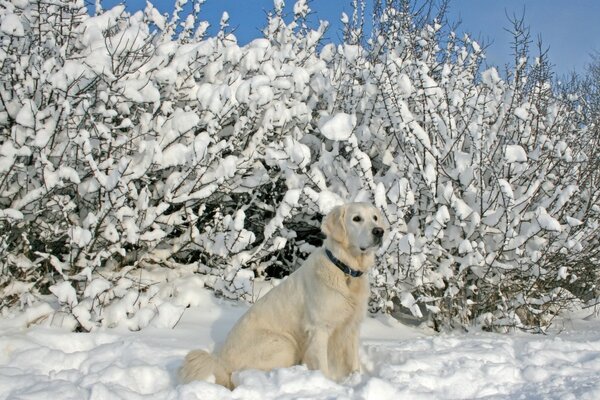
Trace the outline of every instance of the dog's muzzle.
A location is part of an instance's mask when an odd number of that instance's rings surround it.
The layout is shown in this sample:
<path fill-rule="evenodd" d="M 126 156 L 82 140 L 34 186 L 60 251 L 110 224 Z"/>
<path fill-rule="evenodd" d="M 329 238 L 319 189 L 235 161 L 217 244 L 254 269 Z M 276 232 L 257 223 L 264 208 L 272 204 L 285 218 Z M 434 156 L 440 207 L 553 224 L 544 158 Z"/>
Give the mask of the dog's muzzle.
<path fill-rule="evenodd" d="M 384 229 L 379 227 L 374 227 L 371 232 L 373 239 L 372 244 L 371 244 L 367 247 L 361 247 L 361 251 L 366 251 L 373 248 L 379 247 L 381 246 L 384 233 Z"/>

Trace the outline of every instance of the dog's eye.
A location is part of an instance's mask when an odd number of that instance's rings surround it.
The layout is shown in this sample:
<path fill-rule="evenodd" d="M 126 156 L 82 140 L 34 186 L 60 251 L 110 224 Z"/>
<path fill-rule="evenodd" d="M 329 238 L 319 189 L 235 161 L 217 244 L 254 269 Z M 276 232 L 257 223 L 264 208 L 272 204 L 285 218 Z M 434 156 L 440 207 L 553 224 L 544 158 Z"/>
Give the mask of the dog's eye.
<path fill-rule="evenodd" d="M 359 216 L 354 216 L 353 219 L 354 222 L 361 222 L 362 220 L 363 219 Z"/>
<path fill-rule="evenodd" d="M 378 217 L 376 215 L 374 216 L 373 217 L 374 221 L 378 221 Z"/>

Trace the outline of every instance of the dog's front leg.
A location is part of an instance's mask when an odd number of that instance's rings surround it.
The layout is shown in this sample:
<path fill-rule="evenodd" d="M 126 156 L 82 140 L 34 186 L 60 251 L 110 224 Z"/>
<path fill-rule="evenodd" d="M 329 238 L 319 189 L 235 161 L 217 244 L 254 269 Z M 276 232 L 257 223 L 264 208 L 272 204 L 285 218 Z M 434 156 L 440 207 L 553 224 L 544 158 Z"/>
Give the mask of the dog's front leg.
<path fill-rule="evenodd" d="M 343 378 L 354 372 L 360 372 L 359 349 L 359 331 L 357 326 L 346 326 L 334 332 L 329 342 L 329 364 L 330 372 L 339 379 Z"/>
<path fill-rule="evenodd" d="M 319 327 L 313 327 L 308 330 L 306 351 L 301 362 L 306 365 L 309 369 L 322 371 L 326 377 L 331 378 L 328 363 L 328 343 L 330 334 L 330 330 Z"/>
<path fill-rule="evenodd" d="M 349 335 L 348 340 L 349 344 L 346 348 L 347 353 L 346 358 L 349 362 L 350 369 L 349 373 L 360 372 L 359 345 L 360 347 L 359 338 L 359 331 L 357 327 L 353 327 L 355 328 L 349 330 Z"/>

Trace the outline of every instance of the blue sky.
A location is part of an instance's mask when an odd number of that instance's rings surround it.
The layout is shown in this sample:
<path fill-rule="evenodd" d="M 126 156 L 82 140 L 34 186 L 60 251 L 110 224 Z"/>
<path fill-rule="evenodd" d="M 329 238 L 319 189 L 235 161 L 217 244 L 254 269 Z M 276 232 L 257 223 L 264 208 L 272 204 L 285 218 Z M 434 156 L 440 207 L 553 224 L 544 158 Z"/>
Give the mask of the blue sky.
<path fill-rule="evenodd" d="M 474 38 L 489 44 L 487 51 L 487 60 L 490 65 L 504 66 L 512 61 L 510 42 L 511 36 L 505 29 L 509 23 L 506 15 L 525 14 L 526 23 L 530 26 L 532 39 L 536 40 L 540 34 L 545 45 L 549 48 L 550 61 L 555 65 L 555 70 L 559 76 L 574 71 L 581 72 L 590 60 L 590 54 L 595 51 L 600 51 L 600 0 L 451 0 L 449 18 L 452 21 L 462 20 L 459 32 L 468 32 Z M 252 39 L 260 36 L 259 29 L 264 26 L 266 12 L 272 8 L 273 0 L 207 0 L 200 15 L 216 27 L 224 10 L 230 14 L 230 26 L 236 28 L 235 33 L 240 43 L 246 43 Z M 313 21 L 324 19 L 330 22 L 329 38 L 336 41 L 339 37 L 340 16 L 342 12 L 351 13 L 351 0 L 313 0 L 309 5 L 314 12 Z M 171 11 L 174 0 L 153 0 L 154 6 L 163 12 Z M 145 7 L 145 0 L 125 0 L 128 10 L 136 10 Z M 118 0 L 102 0 L 106 8 L 122 1 Z M 290 8 L 295 0 L 287 0 L 286 5 Z"/>

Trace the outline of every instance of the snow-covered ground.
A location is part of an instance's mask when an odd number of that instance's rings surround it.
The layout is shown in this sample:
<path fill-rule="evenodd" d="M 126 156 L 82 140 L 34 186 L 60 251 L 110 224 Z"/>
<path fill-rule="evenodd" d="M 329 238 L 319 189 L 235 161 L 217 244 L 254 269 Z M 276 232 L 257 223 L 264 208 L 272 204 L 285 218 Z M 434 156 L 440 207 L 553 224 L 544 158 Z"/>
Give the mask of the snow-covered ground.
<path fill-rule="evenodd" d="M 335 383 L 301 366 L 269 372 L 245 371 L 238 375 L 239 386 L 232 392 L 220 386 L 203 382 L 181 385 L 176 381 L 176 372 L 188 350 L 198 347 L 211 348 L 221 339 L 247 307 L 216 299 L 207 291 L 202 290 L 201 306 L 188 309 L 174 330 L 149 328 L 139 332 L 104 330 L 88 334 L 72 333 L 56 329 L 38 327 L 22 330 L 12 328 L 10 321 L 0 321 L 0 399 L 112 399 L 196 399 L 200 400 L 249 399 L 263 400 L 270 399 L 465 399 L 481 398 L 492 399 L 600 399 L 600 321 L 562 320 L 556 327 L 560 332 L 544 336 L 518 333 L 504 335 L 479 332 L 444 334 L 434 334 L 423 329 L 405 327 L 387 317 L 369 318 L 363 326 L 362 358 L 363 373 L 349 378 L 344 383 Z"/>

